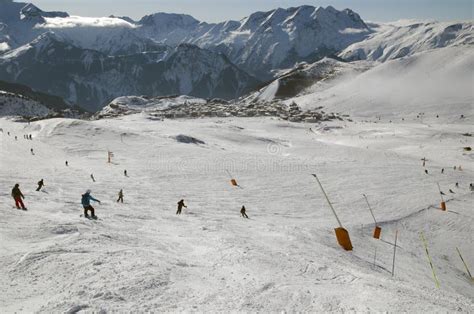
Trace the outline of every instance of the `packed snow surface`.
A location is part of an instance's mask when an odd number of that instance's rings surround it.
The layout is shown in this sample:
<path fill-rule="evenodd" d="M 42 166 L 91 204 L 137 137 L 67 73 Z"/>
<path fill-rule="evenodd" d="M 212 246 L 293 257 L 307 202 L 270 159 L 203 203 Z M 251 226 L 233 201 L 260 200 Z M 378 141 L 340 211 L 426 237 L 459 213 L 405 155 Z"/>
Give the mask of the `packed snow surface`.
<path fill-rule="evenodd" d="M 0 118 L 0 185 L 1 220 L 0 225 L 0 308 L 3 313 L 24 312 L 136 312 L 177 311 L 322 312 L 474 312 L 474 288 L 455 249 L 459 248 L 467 264 L 474 268 L 473 232 L 474 218 L 473 206 L 474 194 L 469 191 L 469 183 L 474 181 L 473 154 L 462 149 L 474 145 L 472 137 L 461 135 L 472 131 L 472 116 L 452 123 L 443 116 L 436 119 L 431 111 L 423 121 L 411 115 L 403 122 L 389 123 L 388 118 L 333 122 L 321 125 L 294 123 L 268 118 L 210 119 L 153 121 L 144 113 L 96 121 L 53 119 L 26 124 Z M 311 173 L 318 174 L 345 228 L 349 231 L 354 249 L 346 252 L 337 244 L 334 229 L 338 225 Z M 103 203 L 94 205 L 99 221 L 82 219 L 81 196 L 88 189 Z M 9 192 L 15 183 L 20 184 L 28 211 L 15 210 Z M 372 239 L 374 224 L 363 197 L 366 193 L 382 230 L 381 240 Z M 424 232 L 440 286 L 436 288 L 419 232 Z M 448 211 L 441 211 L 437 181 L 446 195 Z M 395 273 L 391 275 L 395 230 L 398 234 Z M 180 217 L 175 215 L 176 204 L 182 198 L 188 206 Z M 239 210 L 244 204 L 250 219 L 239 218 Z M 119 189 L 124 191 L 125 203 L 115 203 Z M 44 190 L 35 192 L 36 182 L 44 178 Z M 177 140 L 184 137 L 198 139 L 198 144 Z M 112 164 L 107 163 L 107 151 L 113 152 Z M 33 140 L 24 140 L 21 134 L 32 134 Z M 231 177 L 237 180 L 240 187 L 230 185 Z M 422 157 L 427 159 L 426 168 L 422 168 Z"/>
<path fill-rule="evenodd" d="M 401 119 L 405 116 L 425 112 L 458 118 L 462 115 L 474 115 L 474 49 L 470 46 L 459 46 L 434 49 L 380 64 L 363 73 L 356 76 L 350 75 L 345 78 L 341 77 L 331 84 L 316 84 L 310 88 L 311 93 L 290 99 L 288 102 L 295 102 L 303 108 L 311 108 L 324 105 L 325 110 L 355 115 L 370 117 L 380 114 L 388 115 L 395 119 Z"/>

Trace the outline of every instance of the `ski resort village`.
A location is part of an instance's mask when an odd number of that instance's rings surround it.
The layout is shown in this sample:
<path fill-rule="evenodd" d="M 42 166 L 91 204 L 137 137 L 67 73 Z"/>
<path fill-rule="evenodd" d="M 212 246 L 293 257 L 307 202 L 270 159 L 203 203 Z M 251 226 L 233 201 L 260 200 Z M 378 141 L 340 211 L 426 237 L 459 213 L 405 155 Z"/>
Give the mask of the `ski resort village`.
<path fill-rule="evenodd" d="M 110 14 L 104 17 L 86 17 L 63 11 L 59 0 L 57 10 L 40 9 L 41 3 L 0 0 L 0 313 L 474 313 L 474 23 L 472 19 L 396 19 L 380 23 L 344 7 L 301 5 L 259 11 L 220 22 L 205 22 L 186 14 L 152 13 L 141 18 Z"/>

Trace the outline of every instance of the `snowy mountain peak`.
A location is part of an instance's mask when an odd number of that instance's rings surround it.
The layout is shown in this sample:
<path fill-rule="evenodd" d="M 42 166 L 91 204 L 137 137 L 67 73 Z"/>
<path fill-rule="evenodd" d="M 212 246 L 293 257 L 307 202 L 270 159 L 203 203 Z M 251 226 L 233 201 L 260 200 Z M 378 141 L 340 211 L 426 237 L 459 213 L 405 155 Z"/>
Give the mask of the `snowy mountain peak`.
<path fill-rule="evenodd" d="M 49 18 L 56 17 L 68 17 L 69 15 L 68 13 L 64 12 L 60 12 L 56 11 L 52 12 L 47 12 L 43 11 L 33 4 L 32 3 L 28 3 L 22 8 L 20 12 L 22 17 L 24 18 L 28 18 L 33 19 L 35 18 L 42 22 L 45 21 L 41 18 L 46 17 L 51 17 Z"/>
<path fill-rule="evenodd" d="M 164 13 L 160 12 L 154 14 L 148 15 L 143 17 L 138 23 L 145 26 L 150 26 L 161 27 L 167 29 L 174 27 L 187 27 L 196 25 L 201 23 L 190 15 L 182 14 Z"/>

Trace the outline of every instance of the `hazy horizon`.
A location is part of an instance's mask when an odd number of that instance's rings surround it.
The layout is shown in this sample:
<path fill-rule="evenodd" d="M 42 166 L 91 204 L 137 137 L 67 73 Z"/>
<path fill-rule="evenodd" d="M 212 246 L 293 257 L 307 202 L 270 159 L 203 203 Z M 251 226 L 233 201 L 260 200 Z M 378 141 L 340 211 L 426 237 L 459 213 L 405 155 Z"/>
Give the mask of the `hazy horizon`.
<path fill-rule="evenodd" d="M 333 1 L 269 0 L 252 1 L 248 0 L 203 0 L 199 1 L 191 0 L 135 0 L 132 5 L 128 0 L 83 0 L 79 3 L 65 0 L 35 0 L 31 2 L 40 8 L 47 11 L 67 11 L 70 15 L 91 16 L 107 16 L 111 15 L 126 16 L 137 19 L 149 14 L 160 12 L 188 14 L 204 22 L 218 22 L 228 20 L 239 20 L 256 11 L 267 11 L 280 7 L 285 8 L 303 5 L 322 6 L 332 6 L 339 10 L 350 8 L 359 14 L 364 20 L 385 22 L 405 19 L 446 21 L 451 20 L 472 20 L 474 15 L 473 8 L 473 0 L 451 0 L 447 1 L 437 0 L 400 0 L 395 2 L 390 0 L 337 0 Z M 14 2 L 24 2 L 16 0 Z"/>

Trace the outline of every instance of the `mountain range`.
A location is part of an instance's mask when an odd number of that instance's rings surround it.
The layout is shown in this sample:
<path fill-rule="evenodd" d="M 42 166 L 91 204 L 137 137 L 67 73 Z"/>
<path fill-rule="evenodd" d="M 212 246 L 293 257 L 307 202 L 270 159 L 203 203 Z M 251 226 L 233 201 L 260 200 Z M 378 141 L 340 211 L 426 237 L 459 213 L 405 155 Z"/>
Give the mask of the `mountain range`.
<path fill-rule="evenodd" d="M 213 24 L 199 21 L 188 15 L 161 13 L 148 15 L 137 21 L 127 17 L 114 17 L 92 18 L 72 16 L 64 12 L 46 12 L 31 4 L 0 0 L 0 79 L 27 85 L 36 90 L 59 96 L 92 111 L 99 109 L 116 97 L 127 95 L 139 95 L 156 96 L 182 94 L 205 98 L 234 99 L 246 95 L 294 68 L 298 69 L 302 63 L 311 64 L 329 56 L 341 61 L 367 60 L 381 62 L 406 56 L 422 51 L 441 47 L 472 44 L 473 23 L 421 23 L 404 25 L 365 23 L 357 13 L 349 9 L 339 11 L 330 6 L 325 8 L 305 6 L 254 13 L 239 21 L 228 21 Z"/>

